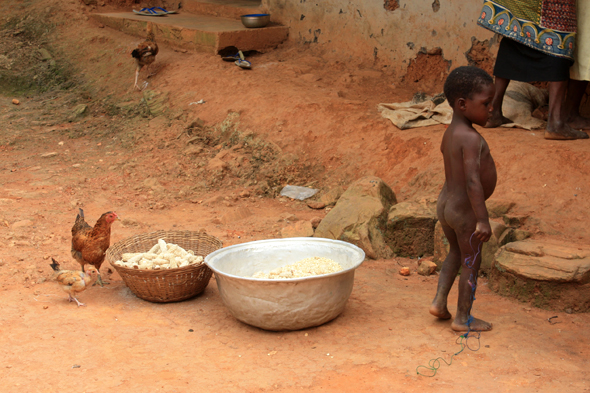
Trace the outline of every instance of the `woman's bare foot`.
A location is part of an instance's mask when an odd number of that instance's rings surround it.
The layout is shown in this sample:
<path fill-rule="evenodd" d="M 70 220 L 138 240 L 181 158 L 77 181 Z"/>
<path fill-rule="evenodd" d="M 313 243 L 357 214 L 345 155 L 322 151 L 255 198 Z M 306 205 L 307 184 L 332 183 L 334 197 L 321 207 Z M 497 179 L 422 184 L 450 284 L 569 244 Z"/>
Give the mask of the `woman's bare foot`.
<path fill-rule="evenodd" d="M 495 128 L 500 126 L 504 124 L 508 124 L 513 122 L 512 120 L 505 117 L 502 114 L 498 113 L 492 113 L 492 114 L 486 123 L 485 128 Z"/>
<path fill-rule="evenodd" d="M 451 327 L 454 331 L 463 332 L 470 331 L 468 330 L 475 331 L 488 331 L 492 330 L 492 324 L 488 322 L 475 318 L 474 317 L 468 326 L 467 323 L 459 323 L 456 318 L 452 323 Z"/>
<path fill-rule="evenodd" d="M 577 116 L 575 117 L 569 119 L 571 119 L 568 123 L 568 125 L 574 129 L 579 130 L 590 130 L 590 118 L 588 118 L 581 116 Z"/>
<path fill-rule="evenodd" d="M 590 138 L 588 134 L 582 131 L 577 130 L 571 127 L 567 124 L 555 125 L 548 124 L 544 135 L 545 139 L 554 140 L 565 140 L 586 139 Z"/>
<path fill-rule="evenodd" d="M 452 316 L 450 312 L 448 310 L 446 306 L 442 306 L 435 303 L 433 303 L 430 308 L 429 311 L 431 314 L 441 319 L 445 319 L 446 320 L 451 318 Z"/>

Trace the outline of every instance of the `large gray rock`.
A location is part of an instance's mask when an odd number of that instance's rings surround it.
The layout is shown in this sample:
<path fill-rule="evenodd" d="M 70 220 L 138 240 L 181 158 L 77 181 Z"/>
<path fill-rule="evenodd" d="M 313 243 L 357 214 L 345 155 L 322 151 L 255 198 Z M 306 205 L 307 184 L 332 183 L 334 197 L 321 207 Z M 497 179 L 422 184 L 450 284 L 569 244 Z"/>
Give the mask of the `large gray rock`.
<path fill-rule="evenodd" d="M 428 255 L 432 255 L 434 250 L 434 235 L 435 225 L 437 221 L 436 212 L 436 199 L 424 199 L 416 202 L 401 202 L 391 207 L 388 213 L 388 219 L 384 235 L 387 243 L 394 253 L 398 255 L 410 257 Z"/>
<path fill-rule="evenodd" d="M 367 257 L 374 259 L 389 258 L 393 255 L 391 249 L 385 242 L 382 232 L 387 222 L 387 217 L 390 207 L 397 203 L 395 194 L 387 184 L 377 177 L 369 176 L 360 179 L 354 183 L 343 193 L 334 207 L 321 222 L 316 229 L 314 237 L 320 237 L 341 240 L 355 244 L 364 250 Z"/>
<path fill-rule="evenodd" d="M 517 298 L 522 301 L 530 302 L 536 306 L 549 309 L 562 310 L 573 312 L 585 312 L 590 311 L 590 248 L 586 246 L 550 243 L 545 241 L 524 240 L 507 244 L 497 253 L 489 278 L 489 285 L 491 289 L 503 295 Z"/>

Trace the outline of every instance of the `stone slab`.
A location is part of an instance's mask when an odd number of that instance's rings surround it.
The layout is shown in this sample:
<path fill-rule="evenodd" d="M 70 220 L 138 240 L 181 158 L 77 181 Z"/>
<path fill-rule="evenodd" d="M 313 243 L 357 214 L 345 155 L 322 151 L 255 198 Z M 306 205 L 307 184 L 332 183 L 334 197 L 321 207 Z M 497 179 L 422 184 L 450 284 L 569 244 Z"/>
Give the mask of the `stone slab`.
<path fill-rule="evenodd" d="M 263 52 L 273 49 L 288 38 L 289 31 L 288 27 L 272 23 L 263 28 L 246 28 L 240 20 L 203 15 L 183 14 L 171 14 L 160 17 L 154 17 L 138 15 L 131 12 L 121 13 L 102 13 L 92 14 L 93 18 L 104 25 L 131 35 L 145 37 L 147 22 L 152 22 L 154 26 L 154 34 L 158 43 L 164 43 L 174 47 L 216 54 L 220 50 L 229 46 L 234 46 L 243 51 L 249 51 L 253 50 Z"/>
<path fill-rule="evenodd" d="M 590 247 L 576 245 L 560 244 L 531 240 L 526 240 L 507 244 L 500 249 L 496 255 L 489 277 L 489 288 L 502 295 L 520 300 L 541 308 L 569 312 L 590 312 Z"/>
<path fill-rule="evenodd" d="M 586 283 L 590 281 L 590 250 L 575 246 L 558 245 L 535 241 L 520 241 L 507 244 L 497 255 L 495 261 L 497 269 L 507 271 L 523 278 L 541 281 Z"/>

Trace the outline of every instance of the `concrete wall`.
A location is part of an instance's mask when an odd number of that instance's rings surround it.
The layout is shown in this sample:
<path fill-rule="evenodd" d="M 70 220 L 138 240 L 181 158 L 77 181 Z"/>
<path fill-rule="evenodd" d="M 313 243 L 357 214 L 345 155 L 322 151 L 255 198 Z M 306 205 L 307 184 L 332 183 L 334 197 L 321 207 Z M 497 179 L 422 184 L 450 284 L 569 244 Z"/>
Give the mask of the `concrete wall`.
<path fill-rule="evenodd" d="M 449 62 L 449 68 L 469 64 L 466 55 L 472 47 L 472 42 L 489 40 L 488 44 L 494 35 L 476 24 L 483 2 L 479 0 L 336 0 L 262 0 L 263 6 L 269 10 L 272 20 L 290 27 L 290 40 L 317 45 L 336 58 L 355 63 L 371 63 L 391 70 L 394 76 L 401 77 L 405 74 L 410 60 L 416 58 L 420 51 L 429 51 L 439 46 L 442 50 L 442 57 Z"/>

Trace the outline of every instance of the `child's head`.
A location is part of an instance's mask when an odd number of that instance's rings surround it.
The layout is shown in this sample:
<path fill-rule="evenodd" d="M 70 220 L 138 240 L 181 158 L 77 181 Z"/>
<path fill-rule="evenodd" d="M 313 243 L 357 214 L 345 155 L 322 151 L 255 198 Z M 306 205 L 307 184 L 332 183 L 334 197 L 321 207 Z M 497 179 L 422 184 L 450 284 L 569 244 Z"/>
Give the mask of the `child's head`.
<path fill-rule="evenodd" d="M 472 95 L 482 92 L 484 87 L 490 84 L 493 84 L 493 79 L 487 72 L 477 67 L 471 66 L 462 66 L 454 69 L 448 76 L 444 85 L 444 93 L 450 105 L 453 109 L 458 98 L 470 99 L 474 97 Z"/>

